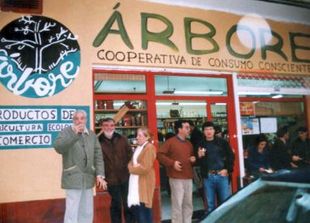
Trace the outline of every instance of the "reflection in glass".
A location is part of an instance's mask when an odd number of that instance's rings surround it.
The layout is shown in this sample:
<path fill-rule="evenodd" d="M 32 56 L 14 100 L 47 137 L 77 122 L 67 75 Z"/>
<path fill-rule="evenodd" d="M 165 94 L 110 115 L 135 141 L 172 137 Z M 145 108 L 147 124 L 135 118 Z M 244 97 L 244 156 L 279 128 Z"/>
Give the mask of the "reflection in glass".
<path fill-rule="evenodd" d="M 155 76 L 155 85 L 156 95 L 174 95 L 205 96 L 223 96 L 227 95 L 227 87 L 226 78 L 197 77 L 173 76 L 163 76 L 157 75 L 159 76 Z"/>
<path fill-rule="evenodd" d="M 95 80 L 94 81 L 94 89 L 95 93 L 129 93 L 133 94 L 144 93 L 146 92 L 146 86 L 145 75 L 122 74 L 121 74 L 96 73 L 94 76 Z"/>

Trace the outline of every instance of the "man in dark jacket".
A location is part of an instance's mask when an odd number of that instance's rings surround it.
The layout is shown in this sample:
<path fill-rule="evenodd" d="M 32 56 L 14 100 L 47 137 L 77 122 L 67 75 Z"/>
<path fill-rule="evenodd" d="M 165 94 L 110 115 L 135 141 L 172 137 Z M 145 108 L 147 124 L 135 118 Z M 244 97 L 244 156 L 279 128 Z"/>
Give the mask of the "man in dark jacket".
<path fill-rule="evenodd" d="M 294 162 L 299 168 L 302 167 L 310 166 L 310 141 L 308 137 L 308 131 L 306 127 L 301 127 L 297 129 L 298 134 L 298 138 L 293 142 L 292 147 L 292 155 Z"/>
<path fill-rule="evenodd" d="M 128 188 L 129 172 L 127 166 L 131 158 L 132 154 L 132 149 L 129 143 L 127 138 L 115 132 L 115 121 L 111 118 L 106 118 L 101 121 L 101 125 L 102 129 L 99 138 L 99 142 L 100 142 L 104 159 L 106 181 L 108 182 L 108 191 L 112 198 L 111 202 L 110 209 L 111 222 L 116 223 L 122 223 L 122 209 L 124 210 L 124 214 L 126 223 L 134 222 L 133 214 L 128 207 L 127 202 Z"/>
<path fill-rule="evenodd" d="M 203 136 L 203 135 L 201 131 L 194 125 L 193 121 L 189 120 L 188 122 L 190 125 L 190 142 L 192 143 L 195 154 L 197 153 L 197 147 L 200 142 L 201 140 L 202 142 Z"/>
<path fill-rule="evenodd" d="M 289 133 L 288 128 L 289 127 L 286 126 L 279 128 L 277 132 L 277 137 L 270 151 L 270 156 L 271 166 L 273 170 L 287 169 L 292 168 L 296 168 L 297 166 L 291 161 L 295 161 L 296 160 L 292 160 L 288 143 L 289 137 Z"/>
<path fill-rule="evenodd" d="M 219 205 L 231 195 L 229 176 L 233 170 L 234 155 L 232 150 L 230 146 L 227 141 L 221 138 L 215 137 L 215 130 L 213 122 L 208 121 L 204 123 L 202 129 L 205 137 L 203 141 L 199 144 L 198 153 L 198 162 L 201 169 L 201 173 L 204 180 L 204 188 L 207 199 L 208 207 L 208 212 L 212 211 L 216 207 L 215 202 L 217 196 Z"/>

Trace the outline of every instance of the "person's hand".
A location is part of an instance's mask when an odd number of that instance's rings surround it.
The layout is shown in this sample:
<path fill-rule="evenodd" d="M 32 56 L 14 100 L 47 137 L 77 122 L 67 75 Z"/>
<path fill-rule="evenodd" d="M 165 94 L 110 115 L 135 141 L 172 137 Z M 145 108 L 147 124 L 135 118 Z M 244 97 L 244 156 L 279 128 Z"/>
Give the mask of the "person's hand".
<path fill-rule="evenodd" d="M 136 164 L 134 164 L 133 167 L 137 167 L 142 166 L 138 163 Z"/>
<path fill-rule="evenodd" d="M 198 150 L 198 157 L 200 158 L 206 155 L 206 149 L 201 147 L 199 147 Z"/>
<path fill-rule="evenodd" d="M 182 171 L 182 163 L 179 161 L 175 161 L 174 164 L 174 169 L 178 171 Z"/>
<path fill-rule="evenodd" d="M 106 190 L 107 188 L 107 182 L 104 180 L 105 179 L 100 176 L 97 176 L 96 182 L 97 181 L 96 185 L 101 189 Z"/>
<path fill-rule="evenodd" d="M 196 157 L 195 156 L 191 156 L 189 159 L 191 163 L 194 163 L 196 161 Z"/>
<path fill-rule="evenodd" d="M 73 131 L 77 134 L 82 134 L 84 132 L 85 126 L 84 124 L 79 124 L 77 125 L 73 125 Z"/>
<path fill-rule="evenodd" d="M 219 175 L 223 176 L 225 176 L 223 177 L 228 176 L 228 172 L 227 169 L 221 169 L 223 170 L 219 171 Z"/>
<path fill-rule="evenodd" d="M 270 174 L 271 173 L 275 172 L 270 168 L 266 169 L 265 168 L 265 172 Z"/>
<path fill-rule="evenodd" d="M 292 168 L 297 168 L 298 166 L 292 162 L 290 164 Z"/>
<path fill-rule="evenodd" d="M 302 160 L 302 158 L 296 155 L 293 155 L 292 157 L 292 161 L 294 161 L 294 162 Z"/>
<path fill-rule="evenodd" d="M 259 167 L 259 172 L 263 173 L 264 171 L 265 173 L 266 169 L 261 167 L 260 169 Z"/>

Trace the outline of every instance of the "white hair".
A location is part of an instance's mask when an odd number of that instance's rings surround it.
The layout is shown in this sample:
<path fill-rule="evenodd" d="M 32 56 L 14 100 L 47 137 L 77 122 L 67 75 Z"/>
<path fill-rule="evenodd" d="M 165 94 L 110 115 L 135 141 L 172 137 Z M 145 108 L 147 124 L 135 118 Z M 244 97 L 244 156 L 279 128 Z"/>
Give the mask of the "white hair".
<path fill-rule="evenodd" d="M 73 120 L 77 115 L 78 114 L 82 114 L 86 119 L 87 117 L 87 113 L 83 110 L 76 110 L 73 115 Z"/>

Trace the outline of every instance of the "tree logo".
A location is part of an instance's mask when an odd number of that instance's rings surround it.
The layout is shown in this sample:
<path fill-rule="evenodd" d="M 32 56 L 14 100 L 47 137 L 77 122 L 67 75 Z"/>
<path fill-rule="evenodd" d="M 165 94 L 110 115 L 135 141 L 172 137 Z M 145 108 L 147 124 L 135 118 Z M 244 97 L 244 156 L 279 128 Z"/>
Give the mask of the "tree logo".
<path fill-rule="evenodd" d="M 66 27 L 53 19 L 41 16 L 24 16 L 6 25 L 0 32 L 0 82 L 9 90 L 15 94 L 31 98 L 40 98 L 52 96 L 58 93 L 68 87 L 78 75 L 80 66 L 80 49 L 75 35 Z"/>

